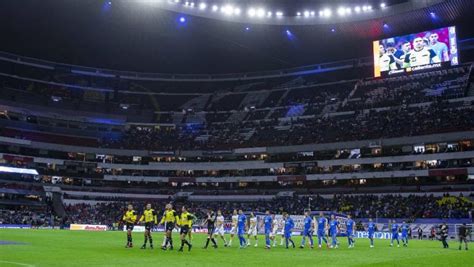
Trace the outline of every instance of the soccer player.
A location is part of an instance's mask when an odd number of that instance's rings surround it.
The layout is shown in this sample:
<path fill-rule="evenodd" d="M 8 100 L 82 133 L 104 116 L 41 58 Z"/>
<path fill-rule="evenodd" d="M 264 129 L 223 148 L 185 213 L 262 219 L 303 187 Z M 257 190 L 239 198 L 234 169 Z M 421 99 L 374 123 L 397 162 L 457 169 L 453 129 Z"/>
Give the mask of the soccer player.
<path fill-rule="evenodd" d="M 394 58 L 399 68 L 403 68 L 405 56 L 411 51 L 411 43 L 408 41 L 404 41 L 401 46 L 401 50 L 397 50 L 394 54 Z"/>
<path fill-rule="evenodd" d="M 275 215 L 272 215 L 272 230 L 270 234 L 270 238 L 273 242 L 273 247 L 277 246 L 276 245 L 276 237 L 278 232 L 279 224 L 279 220 L 276 219 Z"/>
<path fill-rule="evenodd" d="M 145 222 L 144 244 L 142 245 L 141 249 L 146 249 L 146 246 L 148 239 L 150 243 L 150 248 L 153 249 L 153 240 L 151 235 L 151 231 L 152 231 L 154 225 L 158 224 L 157 213 L 154 209 L 151 208 L 151 204 L 149 203 L 148 203 L 139 221 L 141 222 Z"/>
<path fill-rule="evenodd" d="M 391 227 L 392 237 L 390 245 L 390 247 L 393 247 L 393 241 L 396 240 L 397 242 L 397 247 L 401 247 L 399 245 L 399 227 L 395 220 L 393 220 L 392 223 Z"/>
<path fill-rule="evenodd" d="M 127 210 L 123 216 L 122 220 L 123 220 L 126 226 L 127 234 L 127 245 L 124 247 L 128 248 L 132 248 L 133 246 L 132 233 L 134 226 L 135 223 L 137 219 L 137 214 L 135 210 L 133 210 L 133 207 L 130 203 L 127 208 Z"/>
<path fill-rule="evenodd" d="M 383 71 L 396 70 L 397 68 L 395 57 L 388 51 L 386 51 L 384 46 L 382 45 L 380 45 L 379 50 L 379 58 L 380 70 Z"/>
<path fill-rule="evenodd" d="M 186 240 L 186 236 L 187 236 L 190 229 L 189 224 L 190 226 L 189 221 L 193 220 L 195 217 L 194 215 L 188 212 L 185 206 L 184 207 L 183 205 L 181 214 L 179 217 L 178 223 L 180 227 L 180 234 L 181 246 L 178 252 L 183 252 L 184 245 L 186 244 L 188 246 L 188 250 L 189 252 L 192 248 L 192 244 Z"/>
<path fill-rule="evenodd" d="M 449 245 L 447 241 L 448 239 L 449 228 L 446 223 L 443 223 L 440 227 L 440 236 L 443 246 L 445 249 L 449 248 Z"/>
<path fill-rule="evenodd" d="M 429 35 L 429 48 L 433 50 L 436 54 L 439 59 L 443 61 L 449 61 L 449 59 L 448 48 L 446 44 L 442 42 L 439 42 L 439 34 L 434 32 Z"/>
<path fill-rule="evenodd" d="M 355 243 L 354 239 L 355 231 L 355 223 L 352 219 L 351 215 L 349 215 L 347 216 L 346 227 L 347 236 L 348 240 L 349 248 L 353 248 Z"/>
<path fill-rule="evenodd" d="M 317 231 L 318 237 L 318 247 L 321 248 L 322 241 L 324 241 L 326 245 L 327 246 L 328 246 L 328 242 L 326 238 L 327 223 L 327 219 L 324 216 L 323 212 L 320 212 L 318 220 L 318 227 Z"/>
<path fill-rule="evenodd" d="M 280 246 L 284 246 L 283 245 L 285 238 L 285 229 L 284 231 L 285 225 L 285 218 L 282 216 L 281 220 L 279 222 L 279 230 L 281 238 L 280 241 Z"/>
<path fill-rule="evenodd" d="M 218 210 L 217 213 L 216 222 L 216 226 L 214 234 L 214 239 L 219 235 L 223 241 L 224 242 L 224 246 L 227 247 L 227 242 L 225 239 L 224 221 L 224 217 L 221 210 Z"/>
<path fill-rule="evenodd" d="M 369 222 L 367 227 L 368 237 L 370 241 L 370 248 L 373 248 L 374 246 L 374 234 L 376 230 L 376 226 L 371 217 L 369 220 Z"/>
<path fill-rule="evenodd" d="M 166 239 L 164 244 L 162 247 L 163 250 L 167 250 L 169 244 L 170 250 L 173 250 L 173 247 L 172 232 L 175 227 L 176 222 L 178 222 L 179 218 L 177 213 L 173 208 L 172 204 L 167 204 L 165 207 L 165 212 L 164 210 L 163 216 L 160 222 L 160 225 L 164 224 L 165 228 L 166 234 L 165 233 Z"/>
<path fill-rule="evenodd" d="M 401 231 L 401 239 L 404 247 L 407 247 L 408 245 L 408 233 L 410 226 L 404 221 L 402 222 Z"/>
<path fill-rule="evenodd" d="M 459 250 L 463 249 L 462 248 L 462 244 L 464 241 L 465 246 L 465 250 L 468 250 L 468 246 L 467 237 L 469 233 L 469 229 L 467 228 L 466 223 L 464 223 L 459 227 L 458 231 L 459 241 Z"/>
<path fill-rule="evenodd" d="M 255 240 L 255 245 L 253 246 L 257 247 L 258 246 L 257 233 L 257 218 L 253 212 L 251 212 L 250 215 L 249 223 L 248 236 L 247 246 L 250 246 L 251 244 L 251 236 L 253 236 Z"/>
<path fill-rule="evenodd" d="M 229 246 L 231 246 L 234 237 L 237 232 L 238 216 L 239 218 L 238 212 L 235 208 L 233 211 L 233 214 L 231 220 L 230 241 L 229 239 L 228 247 Z"/>
<path fill-rule="evenodd" d="M 188 237 L 189 239 L 188 241 L 191 245 L 192 243 L 192 237 L 193 223 L 196 218 L 197 217 L 193 215 L 193 218 L 189 219 L 188 222 L 189 229 L 188 233 Z M 189 210 L 188 211 L 189 213 Z"/>
<path fill-rule="evenodd" d="M 207 218 L 206 220 L 208 231 L 208 235 L 207 239 L 206 244 L 203 249 L 207 249 L 210 241 L 213 243 L 213 247 L 216 248 L 218 247 L 216 242 L 213 236 L 215 229 L 216 216 L 214 212 L 213 211 L 209 211 L 207 214 Z"/>
<path fill-rule="evenodd" d="M 433 50 L 426 47 L 423 38 L 418 37 L 413 40 L 413 48 L 405 57 L 404 64 L 404 68 L 426 65 L 440 62 L 439 58 Z"/>
<path fill-rule="evenodd" d="M 314 247 L 313 240 L 313 236 L 312 238 L 313 232 L 313 221 L 309 211 L 305 211 L 304 226 L 302 242 L 300 246 L 300 248 L 304 248 L 305 247 L 306 239 L 307 237 L 309 239 L 310 247 L 312 248 Z"/>
<path fill-rule="evenodd" d="M 290 248 L 289 247 L 289 243 L 291 242 L 293 248 L 295 248 L 295 244 L 291 237 L 292 235 L 292 230 L 294 227 L 294 223 L 293 219 L 289 216 L 289 214 L 285 212 L 283 215 L 283 216 L 285 220 L 285 225 L 284 230 L 286 249 Z"/>
<path fill-rule="evenodd" d="M 266 244 L 265 248 L 268 249 L 272 248 L 271 247 L 271 236 L 273 224 L 273 218 L 268 209 L 265 214 L 264 221 L 265 238 Z"/>
<path fill-rule="evenodd" d="M 246 228 L 247 220 L 246 216 L 241 209 L 240 209 L 238 213 L 239 214 L 238 219 L 237 228 L 238 236 L 240 243 L 240 248 L 244 248 L 247 246 L 247 242 L 244 236 Z"/>
<path fill-rule="evenodd" d="M 332 240 L 331 244 L 331 248 L 338 248 L 337 233 L 338 235 L 339 226 L 339 222 L 335 219 L 335 215 L 333 214 L 332 213 L 329 226 L 331 238 Z"/>

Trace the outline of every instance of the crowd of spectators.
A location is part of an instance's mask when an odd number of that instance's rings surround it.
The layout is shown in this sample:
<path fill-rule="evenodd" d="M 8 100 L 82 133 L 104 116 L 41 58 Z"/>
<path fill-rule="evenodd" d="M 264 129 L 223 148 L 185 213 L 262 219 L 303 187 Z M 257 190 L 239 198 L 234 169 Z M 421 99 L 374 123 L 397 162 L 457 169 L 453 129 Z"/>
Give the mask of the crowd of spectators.
<path fill-rule="evenodd" d="M 469 96 L 470 65 L 454 68 L 381 79 L 360 80 L 354 88 L 355 82 L 342 82 L 314 85 L 269 91 L 265 98 L 252 109 L 242 107 L 245 101 L 265 94 L 259 91 L 252 97 L 253 92 L 240 92 L 236 95 L 228 92 L 215 93 L 212 97 L 205 98 L 204 112 L 209 112 L 199 117 L 193 113 L 202 111 L 184 109 L 183 114 L 176 110 L 165 110 L 168 125 L 152 126 L 135 126 L 107 135 L 100 135 L 90 138 L 54 135 L 48 132 L 32 132 L 24 133 L 4 130 L 0 133 L 5 136 L 28 139 L 35 141 L 60 143 L 118 148 L 157 150 L 163 151 L 174 150 L 210 149 L 221 150 L 243 147 L 308 144 L 408 136 L 473 129 L 473 102 L 449 102 L 448 100 Z M 33 87 L 29 91 L 55 95 L 67 98 L 71 96 L 62 91 Z M 139 112 L 147 106 L 136 100 L 132 106 L 139 109 L 134 116 L 141 116 Z M 169 106 L 179 97 L 169 98 L 161 96 Z M 186 117 L 201 118 L 195 121 L 187 121 Z M 120 94 L 120 98 L 126 98 L 128 94 Z M 219 114 L 214 112 L 214 107 L 218 107 Z M 133 103 L 123 99 L 128 106 Z"/>
<path fill-rule="evenodd" d="M 297 118 L 283 122 L 277 120 L 265 121 L 248 121 L 235 124 L 230 123 L 202 126 L 152 129 L 135 127 L 125 132 L 122 138 L 118 140 L 103 139 L 103 146 L 117 148 L 166 150 L 187 149 L 226 149 L 240 147 L 287 145 L 298 145 L 302 144 L 335 142 L 410 136 L 458 131 L 470 130 L 474 128 L 473 106 L 454 108 L 444 101 L 427 106 L 411 107 L 398 107 L 386 110 L 355 113 L 338 116 L 303 118 Z M 206 135 L 205 139 L 198 138 Z"/>
<path fill-rule="evenodd" d="M 247 212 L 253 211 L 262 212 L 269 210 L 275 213 L 280 214 L 285 211 L 291 214 L 303 214 L 310 204 L 311 209 L 317 211 L 321 210 L 351 214 L 356 218 L 403 218 L 409 220 L 420 218 L 436 218 L 440 219 L 451 218 L 468 218 L 472 219 L 474 204 L 468 197 L 455 197 L 447 195 L 438 198 L 432 195 L 417 196 L 385 195 L 381 196 L 371 195 L 356 196 L 348 195 L 335 195 L 331 198 L 325 198 L 318 196 L 311 196 L 311 202 L 308 197 L 290 197 L 276 198 L 269 201 L 264 200 L 251 202 L 226 201 L 212 202 L 192 202 L 183 200 L 177 201 L 168 200 L 152 201 L 126 201 L 100 202 L 94 205 L 88 204 L 82 204 L 67 205 L 66 209 L 68 216 L 68 221 L 76 223 L 102 224 L 111 225 L 119 222 L 128 204 L 132 204 L 140 214 L 146 203 L 150 203 L 159 213 L 161 218 L 161 211 L 166 203 L 172 202 L 177 210 L 184 205 L 199 218 L 204 218 L 207 211 L 220 209 L 229 220 L 234 209 L 241 209 Z"/>
<path fill-rule="evenodd" d="M 20 206 L 13 209 L 12 208 L 6 209 L 0 209 L 0 224 L 15 224 L 30 225 L 33 227 L 47 227 L 51 226 L 56 225 L 62 220 L 55 216 L 49 206 L 36 207 L 24 206 Z"/>
<path fill-rule="evenodd" d="M 403 104 L 410 104 L 428 102 L 441 99 L 445 100 L 453 98 L 463 97 L 466 93 L 468 87 L 470 71 L 469 67 L 458 67 L 460 68 L 447 69 L 411 75 L 399 76 L 391 78 L 381 79 L 374 79 L 366 81 L 362 81 L 358 83 L 356 92 L 348 99 L 347 103 L 338 108 L 339 111 L 349 111 L 361 109 L 379 108 L 393 106 L 397 106 Z"/>

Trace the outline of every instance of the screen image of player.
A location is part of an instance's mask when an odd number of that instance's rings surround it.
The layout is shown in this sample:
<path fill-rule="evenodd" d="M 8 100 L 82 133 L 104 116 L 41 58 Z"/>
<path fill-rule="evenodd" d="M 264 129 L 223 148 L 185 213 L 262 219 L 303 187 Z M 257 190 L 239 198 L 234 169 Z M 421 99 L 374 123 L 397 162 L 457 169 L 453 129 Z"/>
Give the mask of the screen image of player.
<path fill-rule="evenodd" d="M 424 69 L 430 69 L 445 66 L 454 66 L 459 64 L 456 33 L 456 28 L 453 26 L 418 33 L 384 39 L 373 42 L 374 72 L 374 77 L 387 76 L 394 74 L 411 72 Z"/>

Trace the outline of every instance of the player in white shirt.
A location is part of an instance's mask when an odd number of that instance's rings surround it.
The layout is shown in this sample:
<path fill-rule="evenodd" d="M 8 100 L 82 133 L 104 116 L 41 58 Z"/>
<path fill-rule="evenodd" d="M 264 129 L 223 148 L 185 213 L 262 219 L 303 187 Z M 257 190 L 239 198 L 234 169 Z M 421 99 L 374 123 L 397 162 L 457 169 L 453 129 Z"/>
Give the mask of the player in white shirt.
<path fill-rule="evenodd" d="M 224 217 L 220 209 L 219 211 L 218 209 L 217 214 L 216 221 L 216 225 L 214 233 L 214 238 L 215 238 L 219 235 L 223 241 L 224 242 L 224 246 L 227 247 L 228 245 L 224 235 L 225 235 L 224 224 L 225 222 Z"/>
<path fill-rule="evenodd" d="M 228 245 L 229 247 L 230 245 L 231 247 L 234 236 L 237 234 L 237 230 L 238 216 L 239 218 L 238 213 L 236 209 L 234 209 L 233 214 L 231 219 L 232 221 L 231 223 L 230 238 Z"/>
<path fill-rule="evenodd" d="M 404 68 L 419 66 L 437 63 L 441 62 L 439 58 L 435 52 L 431 49 L 425 46 L 423 38 L 418 37 L 413 40 L 413 50 L 406 54 L 404 62 Z"/>
<path fill-rule="evenodd" d="M 272 230 L 270 234 L 270 239 L 272 240 L 273 246 L 274 248 L 276 245 L 276 237 L 278 229 L 278 221 L 275 217 L 275 215 L 272 215 Z"/>
<path fill-rule="evenodd" d="M 284 245 L 285 237 L 284 227 L 286 222 L 285 223 L 285 219 L 283 217 L 279 220 L 278 231 L 278 235 L 279 233 L 281 237 L 280 242 L 280 246 L 283 246 Z"/>
<path fill-rule="evenodd" d="M 250 215 L 249 224 L 248 237 L 248 241 L 247 246 L 250 246 L 251 244 L 250 239 L 251 241 L 250 237 L 253 236 L 255 240 L 255 245 L 253 246 L 257 247 L 258 246 L 257 233 L 257 218 L 253 212 L 251 212 Z"/>
<path fill-rule="evenodd" d="M 393 55 L 390 51 L 386 51 L 384 46 L 382 45 L 380 45 L 379 50 L 380 55 L 379 58 L 379 62 L 380 70 L 382 71 L 386 71 L 393 70 L 397 69 L 395 58 Z"/>

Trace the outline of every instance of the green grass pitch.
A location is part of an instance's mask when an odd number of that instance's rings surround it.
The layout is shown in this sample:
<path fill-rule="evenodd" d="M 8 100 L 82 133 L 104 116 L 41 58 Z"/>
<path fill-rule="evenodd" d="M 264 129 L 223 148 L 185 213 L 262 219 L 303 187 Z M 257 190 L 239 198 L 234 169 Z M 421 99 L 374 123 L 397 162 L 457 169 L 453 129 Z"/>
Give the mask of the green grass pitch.
<path fill-rule="evenodd" d="M 6 245 L 0 245 L 0 267 L 13 266 L 134 266 L 276 266 L 402 266 L 406 267 L 417 266 L 474 266 L 474 250 L 464 251 L 458 251 L 458 242 L 450 241 L 450 249 L 442 249 L 439 241 L 424 241 L 410 240 L 408 248 L 389 247 L 389 240 L 376 240 L 375 248 L 370 249 L 368 240 L 362 239 L 357 239 L 355 248 L 347 249 L 347 241 L 344 237 L 339 239 L 341 245 L 339 249 L 288 249 L 278 246 L 268 251 L 263 248 L 264 242 L 263 236 L 259 236 L 259 247 L 237 248 L 238 238 L 234 239 L 233 247 L 225 248 L 220 241 L 219 248 L 204 250 L 205 234 L 194 234 L 193 243 L 194 247 L 191 252 L 163 251 L 159 248 L 142 250 L 139 248 L 143 241 L 143 233 L 134 233 L 134 249 L 124 249 L 126 241 L 124 232 L 92 232 L 57 230 L 32 230 L 0 229 L 0 240 L 18 242 L 24 244 Z M 162 234 L 154 233 L 155 246 L 160 244 L 163 239 Z M 177 233 L 174 237 L 175 244 L 179 243 Z M 295 236 L 295 241 L 299 245 L 301 238 Z"/>

